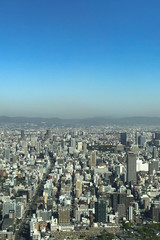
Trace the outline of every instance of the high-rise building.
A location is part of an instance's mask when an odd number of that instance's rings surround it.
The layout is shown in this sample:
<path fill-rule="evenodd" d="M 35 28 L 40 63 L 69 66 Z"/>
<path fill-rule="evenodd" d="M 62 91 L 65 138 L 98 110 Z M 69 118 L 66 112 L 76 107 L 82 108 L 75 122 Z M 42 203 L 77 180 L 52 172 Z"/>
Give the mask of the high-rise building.
<path fill-rule="evenodd" d="M 22 218 L 24 209 L 24 204 L 20 202 L 19 201 L 16 205 L 16 217 L 18 218 Z"/>
<path fill-rule="evenodd" d="M 37 153 L 40 153 L 41 149 L 41 142 L 39 140 L 36 144 L 36 147 Z M 52 147 L 53 149 L 53 146 Z"/>
<path fill-rule="evenodd" d="M 160 222 L 160 204 L 152 204 L 151 209 L 152 220 L 156 222 Z"/>
<path fill-rule="evenodd" d="M 71 138 L 71 148 L 72 146 L 75 150 L 76 146 L 76 139 L 75 138 Z"/>
<path fill-rule="evenodd" d="M 152 160 L 153 161 L 149 162 L 149 175 L 154 175 L 155 172 L 159 170 L 159 160 L 154 160 L 156 159 Z"/>
<path fill-rule="evenodd" d="M 3 204 L 3 217 L 8 216 L 9 216 L 9 212 L 12 210 L 16 211 L 16 204 L 15 200 L 6 199 L 6 200 Z"/>
<path fill-rule="evenodd" d="M 21 139 L 24 139 L 25 135 L 24 134 L 24 130 L 21 130 Z"/>
<path fill-rule="evenodd" d="M 160 140 L 160 132 L 156 132 L 155 135 L 155 140 Z"/>
<path fill-rule="evenodd" d="M 107 213 L 106 208 L 106 200 L 99 199 L 98 202 L 95 203 L 95 218 L 96 222 L 104 222 L 102 223 L 106 222 L 106 211 Z"/>
<path fill-rule="evenodd" d="M 152 154 L 152 158 L 155 159 L 157 158 L 157 149 L 155 145 L 153 148 Z"/>
<path fill-rule="evenodd" d="M 133 221 L 133 206 L 129 206 L 128 213 L 128 219 L 129 221 Z"/>
<path fill-rule="evenodd" d="M 82 180 L 79 176 L 79 178 L 76 178 L 76 197 L 79 198 L 82 193 Z"/>
<path fill-rule="evenodd" d="M 40 139 L 43 140 L 44 138 L 44 132 L 42 130 L 40 133 Z"/>
<path fill-rule="evenodd" d="M 77 145 L 77 149 L 80 151 L 82 151 L 82 142 L 78 142 Z"/>
<path fill-rule="evenodd" d="M 139 133 L 137 131 L 135 134 L 135 144 L 138 145 L 138 141 Z"/>
<path fill-rule="evenodd" d="M 146 136 L 143 134 L 139 136 L 138 139 L 138 144 L 140 147 L 144 147 L 146 142 Z"/>
<path fill-rule="evenodd" d="M 91 152 L 90 159 L 90 167 L 96 167 L 96 151 L 92 151 L 94 152 Z"/>
<path fill-rule="evenodd" d="M 59 206 L 58 209 L 58 221 L 60 225 L 66 225 L 70 224 L 70 208 L 69 207 L 65 207 Z"/>
<path fill-rule="evenodd" d="M 46 138 L 52 139 L 51 138 L 51 130 L 49 129 L 47 129 L 46 134 Z"/>
<path fill-rule="evenodd" d="M 117 205 L 117 210 L 119 219 L 124 218 L 122 217 L 126 217 L 126 207 L 124 203 L 120 204 Z"/>
<path fill-rule="evenodd" d="M 84 155 L 87 151 L 87 143 L 83 143 L 82 147 L 83 149 L 83 150 Z"/>
<path fill-rule="evenodd" d="M 111 195 L 111 205 L 114 211 L 117 212 L 118 210 L 118 205 L 120 209 L 121 205 L 122 204 L 126 205 L 126 195 L 127 197 L 126 193 L 120 193 L 116 192 L 112 194 Z"/>
<path fill-rule="evenodd" d="M 129 154 L 128 152 L 127 161 L 127 181 L 128 183 L 133 182 L 135 182 L 136 184 L 137 180 L 136 169 L 136 165 L 137 157 L 135 153 L 131 152 Z"/>
<path fill-rule="evenodd" d="M 5 148 L 5 160 L 6 158 L 9 162 L 10 158 L 10 149 L 9 148 Z"/>
<path fill-rule="evenodd" d="M 120 140 L 121 144 L 126 145 L 127 143 L 127 133 L 121 133 L 120 136 Z"/>

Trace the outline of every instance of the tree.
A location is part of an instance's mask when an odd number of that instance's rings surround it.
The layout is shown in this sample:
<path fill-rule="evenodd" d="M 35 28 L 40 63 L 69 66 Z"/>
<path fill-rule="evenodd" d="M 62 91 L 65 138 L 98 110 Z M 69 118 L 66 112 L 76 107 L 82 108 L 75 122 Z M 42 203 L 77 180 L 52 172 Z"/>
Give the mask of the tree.
<path fill-rule="evenodd" d="M 131 223 L 129 222 L 125 222 L 123 226 L 126 230 L 127 229 L 131 228 Z"/>

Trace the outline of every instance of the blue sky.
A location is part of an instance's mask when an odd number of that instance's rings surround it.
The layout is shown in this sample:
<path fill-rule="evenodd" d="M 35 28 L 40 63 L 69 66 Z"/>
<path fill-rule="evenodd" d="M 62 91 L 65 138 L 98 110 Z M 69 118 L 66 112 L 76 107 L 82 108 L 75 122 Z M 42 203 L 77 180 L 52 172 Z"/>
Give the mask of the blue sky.
<path fill-rule="evenodd" d="M 83 0 L 79 1 L 69 0 L 1 0 L 0 6 L 0 115 L 19 116 L 35 116 L 68 118 L 72 117 L 113 116 L 160 116 L 160 44 L 160 0 L 138 0 Z"/>

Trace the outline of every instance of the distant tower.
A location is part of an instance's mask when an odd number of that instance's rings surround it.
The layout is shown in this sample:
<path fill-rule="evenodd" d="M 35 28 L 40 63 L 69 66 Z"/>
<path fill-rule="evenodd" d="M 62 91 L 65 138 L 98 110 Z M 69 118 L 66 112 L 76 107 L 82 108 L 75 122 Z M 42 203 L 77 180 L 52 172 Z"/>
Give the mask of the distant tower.
<path fill-rule="evenodd" d="M 146 142 L 146 138 L 144 134 L 142 136 L 141 134 L 138 138 L 138 144 L 140 147 L 144 147 Z"/>
<path fill-rule="evenodd" d="M 5 148 L 5 160 L 6 158 L 9 162 L 10 158 L 10 149 L 9 148 Z"/>
<path fill-rule="evenodd" d="M 160 132 L 155 132 L 155 140 L 160 140 Z"/>
<path fill-rule="evenodd" d="M 152 155 L 153 160 L 154 159 L 158 158 L 157 157 L 157 149 L 154 145 Z"/>
<path fill-rule="evenodd" d="M 137 182 L 136 169 L 136 163 L 137 157 L 135 153 L 131 152 L 129 154 L 128 152 L 127 161 L 127 182 L 130 183 L 131 181 L 136 183 Z"/>
<path fill-rule="evenodd" d="M 87 143 L 83 143 L 82 147 L 83 149 L 83 150 L 84 155 L 87 151 Z"/>
<path fill-rule="evenodd" d="M 92 151 L 94 152 L 91 152 L 90 159 L 90 167 L 96 167 L 96 151 Z"/>
<path fill-rule="evenodd" d="M 51 139 L 51 130 L 49 129 L 47 129 L 46 133 L 46 137 L 49 139 Z"/>
<path fill-rule="evenodd" d="M 71 138 L 71 148 L 72 146 L 75 150 L 76 146 L 76 139 L 75 138 Z"/>
<path fill-rule="evenodd" d="M 21 130 L 21 139 L 24 139 L 25 134 L 24 136 L 24 130 Z"/>
<path fill-rule="evenodd" d="M 137 131 L 135 134 L 135 144 L 138 145 L 138 141 L 139 133 Z"/>
<path fill-rule="evenodd" d="M 41 130 L 40 135 L 41 140 L 45 139 L 44 138 L 44 132 L 42 131 Z"/>
<path fill-rule="evenodd" d="M 120 140 L 121 144 L 126 145 L 127 141 L 127 133 L 121 133 L 120 136 Z"/>

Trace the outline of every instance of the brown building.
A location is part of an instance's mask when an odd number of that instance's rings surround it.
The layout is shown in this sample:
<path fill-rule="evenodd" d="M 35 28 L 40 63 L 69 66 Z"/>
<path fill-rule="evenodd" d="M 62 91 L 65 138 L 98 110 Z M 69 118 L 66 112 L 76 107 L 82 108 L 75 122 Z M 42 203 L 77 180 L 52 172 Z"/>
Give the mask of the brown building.
<path fill-rule="evenodd" d="M 65 207 L 59 206 L 58 209 L 58 221 L 60 225 L 66 225 L 70 224 L 70 208 L 69 207 Z"/>

